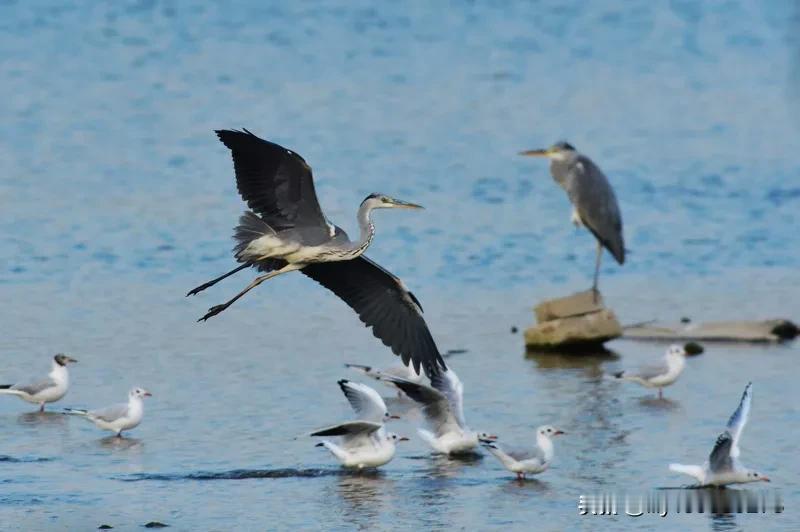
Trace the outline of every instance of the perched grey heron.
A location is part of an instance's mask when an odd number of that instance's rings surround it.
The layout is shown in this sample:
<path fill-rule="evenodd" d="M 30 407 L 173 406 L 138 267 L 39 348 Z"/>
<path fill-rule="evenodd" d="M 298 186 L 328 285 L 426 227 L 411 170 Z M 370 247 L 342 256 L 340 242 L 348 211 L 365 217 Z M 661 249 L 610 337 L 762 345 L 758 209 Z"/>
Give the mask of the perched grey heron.
<path fill-rule="evenodd" d="M 203 321 L 223 311 L 254 287 L 275 276 L 298 270 L 333 292 L 353 309 L 376 336 L 407 364 L 412 363 L 417 371 L 422 367 L 427 374 L 434 374 L 446 366 L 422 316 L 422 308 L 418 300 L 397 277 L 363 255 L 376 233 L 370 216 L 373 210 L 383 208 L 420 209 L 419 205 L 402 201 L 380 194 L 371 194 L 362 201 L 357 214 L 361 238 L 352 242 L 343 230 L 329 222 L 323 213 L 316 196 L 311 169 L 301 156 L 290 150 L 245 131 L 224 130 L 216 131 L 217 136 L 232 152 L 238 191 L 251 210 L 242 215 L 233 235 L 237 243 L 233 251 L 240 266 L 190 291 L 187 295 L 193 295 L 246 268 L 253 267 L 264 273 L 253 280 L 247 287 L 226 303 L 212 307 L 199 321 Z"/>
<path fill-rule="evenodd" d="M 598 287 L 598 279 L 602 256 L 603 246 L 607 249 L 621 266 L 625 261 L 625 253 L 621 214 L 613 188 L 601 170 L 591 159 L 580 153 L 569 143 L 561 141 L 546 149 L 538 149 L 523 151 L 519 155 L 546 157 L 551 160 L 550 169 L 553 178 L 566 192 L 573 206 L 572 221 L 576 226 L 582 225 L 588 228 L 597 240 L 597 252 L 594 279 L 592 288 L 596 298 Z"/>

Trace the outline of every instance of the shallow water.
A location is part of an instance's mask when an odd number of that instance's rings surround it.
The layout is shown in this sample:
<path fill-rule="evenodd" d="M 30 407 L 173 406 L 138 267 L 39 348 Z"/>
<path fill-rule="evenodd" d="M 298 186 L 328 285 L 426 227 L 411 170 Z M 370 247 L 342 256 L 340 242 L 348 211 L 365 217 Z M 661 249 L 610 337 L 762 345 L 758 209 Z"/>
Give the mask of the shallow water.
<path fill-rule="evenodd" d="M 50 410 L 119 402 L 134 383 L 154 391 L 143 424 L 120 443 L 79 419 L 31 413 L 31 406 L 9 397 L 0 400 L 0 527 L 4 529 L 93 528 L 105 522 L 125 531 L 156 519 L 181 529 L 324 527 L 331 529 L 489 528 L 706 528 L 717 530 L 757 527 L 798 529 L 791 505 L 798 500 L 797 407 L 792 400 L 798 343 L 778 346 L 709 345 L 659 403 L 650 391 L 602 378 L 607 373 L 661 355 L 664 345 L 616 341 L 610 355 L 580 358 L 524 353 L 521 335 L 508 332 L 531 324 L 534 302 L 587 287 L 593 263 L 592 237 L 571 227 L 566 199 L 551 182 L 545 164 L 513 155 L 564 137 L 599 161 L 618 191 L 630 255 L 623 269 L 606 260 L 601 283 L 607 300 L 625 323 L 690 316 L 698 320 L 800 316 L 797 227 L 800 198 L 797 8 L 792 2 L 731 2 L 713 8 L 689 3 L 627 3 L 614 7 L 557 2 L 528 5 L 421 3 L 374 8 L 366 2 L 239 6 L 137 2 L 91 7 L 72 2 L 33 6 L 12 1 L 0 4 L 0 168 L 0 298 L 3 302 L 0 381 L 44 372 L 54 351 L 77 357 L 70 394 Z M 518 484 L 489 456 L 461 462 L 433 458 L 415 435 L 416 418 L 410 410 L 394 430 L 413 437 L 379 473 L 346 474 L 304 433 L 351 416 L 335 380 L 350 376 L 343 362 L 391 365 L 396 361 L 337 299 L 299 274 L 273 280 L 209 323 L 194 323 L 210 305 L 224 301 L 251 278 L 245 272 L 190 300 L 185 291 L 232 267 L 230 232 L 240 211 L 227 150 L 214 139 L 213 128 L 242 126 L 299 151 L 315 169 L 318 192 L 327 216 L 353 233 L 355 206 L 373 190 L 425 204 L 424 213 L 380 212 L 371 256 L 402 277 L 426 307 L 426 318 L 441 349 L 467 349 L 449 360 L 465 384 L 469 424 L 522 445 L 539 423 L 554 423 L 569 433 L 556 445 L 556 463 L 536 481 Z M 682 486 L 686 480 L 667 471 L 669 461 L 698 463 L 705 458 L 749 379 L 755 383 L 753 412 L 742 445 L 742 461 L 770 476 L 784 498 L 788 513 L 775 515 L 602 517 L 577 516 L 578 495 Z"/>

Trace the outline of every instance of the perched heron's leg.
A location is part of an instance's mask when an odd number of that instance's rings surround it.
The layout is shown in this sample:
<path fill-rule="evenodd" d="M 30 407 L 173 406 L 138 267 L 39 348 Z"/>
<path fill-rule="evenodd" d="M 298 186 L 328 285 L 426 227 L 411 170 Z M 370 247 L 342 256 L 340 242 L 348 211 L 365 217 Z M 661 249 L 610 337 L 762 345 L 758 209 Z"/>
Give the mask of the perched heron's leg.
<path fill-rule="evenodd" d="M 599 293 L 598 286 L 599 274 L 601 263 L 602 257 L 603 247 L 600 241 L 598 241 L 597 244 L 596 263 L 594 275 L 594 279 L 592 289 L 593 293 L 594 303 L 598 303 L 598 297 Z"/>
<path fill-rule="evenodd" d="M 659 387 L 659 399 L 663 399 L 663 393 L 662 388 Z"/>
<path fill-rule="evenodd" d="M 231 299 L 225 303 L 211 307 L 207 313 L 197 321 L 204 321 L 218 314 L 226 309 L 249 291 L 265 281 L 275 276 L 302 268 L 302 265 L 289 263 L 281 269 L 273 271 L 255 278 L 247 287 Z"/>
<path fill-rule="evenodd" d="M 193 289 L 187 293 L 187 297 L 191 295 L 195 295 L 200 292 L 214 285 L 224 279 L 252 265 L 252 262 L 247 262 L 232 270 L 220 276 L 197 287 Z"/>
<path fill-rule="evenodd" d="M 44 412 L 45 407 L 45 403 L 43 401 L 41 404 L 40 402 L 40 407 L 39 412 Z"/>

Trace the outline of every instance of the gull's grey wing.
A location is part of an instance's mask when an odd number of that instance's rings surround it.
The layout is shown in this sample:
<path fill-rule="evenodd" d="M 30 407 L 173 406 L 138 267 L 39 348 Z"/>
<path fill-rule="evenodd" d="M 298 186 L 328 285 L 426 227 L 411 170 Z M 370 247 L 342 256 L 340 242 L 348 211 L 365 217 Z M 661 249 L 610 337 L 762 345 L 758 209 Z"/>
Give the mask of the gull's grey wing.
<path fill-rule="evenodd" d="M 451 411 L 460 427 L 466 428 L 466 424 L 463 411 L 463 384 L 453 370 L 449 368 L 430 377 L 432 387 L 441 392 L 448 400 Z"/>
<path fill-rule="evenodd" d="M 513 448 L 508 449 L 504 447 L 500 447 L 504 452 L 515 460 L 518 461 L 538 460 L 541 464 L 544 462 L 544 454 L 538 447 L 530 449 Z"/>
<path fill-rule="evenodd" d="M 310 240 L 309 245 L 320 238 L 320 244 L 329 238 L 330 227 L 323 214 L 316 195 L 311 169 L 300 155 L 279 145 L 262 139 L 244 129 L 244 131 L 220 130 L 216 131 L 217 136 L 232 152 L 238 191 L 249 207 L 275 230 L 294 228 L 301 229 L 302 235 Z"/>
<path fill-rule="evenodd" d="M 438 436 L 460 426 L 452 410 L 451 404 L 446 395 L 438 390 L 423 384 L 416 383 L 400 378 L 384 375 L 381 379 L 394 384 L 414 401 L 422 405 L 422 411 L 431 427 Z"/>
<path fill-rule="evenodd" d="M 565 169 L 567 173 L 564 185 L 570 200 L 575 207 L 583 223 L 606 248 L 612 254 L 619 264 L 623 264 L 625 259 L 625 249 L 622 228 L 622 219 L 618 203 L 613 188 L 604 174 L 589 158 L 579 154 L 575 159 L 568 164 Z"/>
<path fill-rule="evenodd" d="M 95 418 L 110 423 L 127 415 L 128 411 L 128 403 L 121 403 L 98 409 L 88 411 L 87 416 L 91 418 Z"/>
<path fill-rule="evenodd" d="M 731 434 L 732 438 L 731 456 L 735 458 L 739 456 L 740 451 L 738 445 L 741 434 L 747 422 L 749 415 L 752 399 L 752 383 L 748 383 L 743 393 L 741 400 L 736 410 L 729 419 L 727 426 L 727 431 Z"/>
<path fill-rule="evenodd" d="M 367 421 L 355 421 L 344 423 L 337 425 L 320 429 L 310 434 L 310 436 L 341 436 L 346 438 L 361 435 L 369 435 L 381 429 L 383 425 L 379 423 L 375 423 Z"/>
<path fill-rule="evenodd" d="M 30 395 L 34 395 L 48 388 L 57 386 L 57 383 L 51 378 L 47 377 L 47 378 L 37 381 L 16 384 L 10 387 L 11 390 L 16 390 L 21 391 Z"/>
<path fill-rule="evenodd" d="M 421 306 L 416 298 L 403 284 L 401 280 L 363 255 L 352 260 L 309 264 L 300 271 L 332 291 L 353 309 L 376 336 L 407 364 L 411 361 L 418 373 L 420 365 L 428 376 L 447 367 L 422 316 Z"/>
<path fill-rule="evenodd" d="M 665 360 L 658 362 L 644 365 L 633 370 L 627 370 L 623 372 L 623 377 L 636 378 L 647 380 L 662 375 L 668 372 L 669 368 Z"/>
<path fill-rule="evenodd" d="M 709 469 L 715 473 L 733 470 L 733 462 L 731 453 L 733 442 L 733 438 L 729 432 L 725 431 L 718 437 L 714 447 L 709 456 Z"/>
<path fill-rule="evenodd" d="M 360 383 L 356 383 L 343 379 L 338 381 L 339 386 L 354 410 L 361 420 L 377 423 L 381 423 L 387 415 L 387 408 L 384 401 L 376 391 L 370 387 Z"/>

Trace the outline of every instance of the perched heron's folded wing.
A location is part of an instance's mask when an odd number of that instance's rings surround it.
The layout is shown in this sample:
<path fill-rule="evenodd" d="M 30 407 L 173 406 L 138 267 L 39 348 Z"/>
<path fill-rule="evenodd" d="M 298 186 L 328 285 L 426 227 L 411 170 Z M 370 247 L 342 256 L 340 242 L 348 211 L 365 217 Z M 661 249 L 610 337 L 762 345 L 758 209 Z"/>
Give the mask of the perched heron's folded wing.
<path fill-rule="evenodd" d="M 417 372 L 421 365 L 428 377 L 447 367 L 422 316 L 422 309 L 417 300 L 398 278 L 362 255 L 353 260 L 309 264 L 300 271 L 332 291 L 354 309 L 364 323 L 373 329 L 373 334 L 400 356 L 405 365 L 412 361 Z"/>

